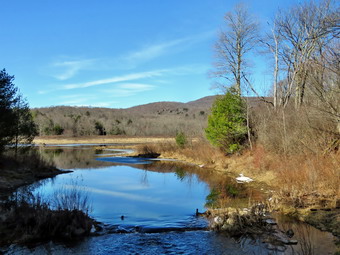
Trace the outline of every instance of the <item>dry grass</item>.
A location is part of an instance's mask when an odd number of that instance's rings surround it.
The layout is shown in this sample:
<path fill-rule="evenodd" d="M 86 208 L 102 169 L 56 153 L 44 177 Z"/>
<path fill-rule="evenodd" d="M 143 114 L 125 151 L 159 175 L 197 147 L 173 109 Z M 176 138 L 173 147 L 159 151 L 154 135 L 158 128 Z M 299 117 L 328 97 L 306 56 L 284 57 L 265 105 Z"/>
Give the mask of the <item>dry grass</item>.
<path fill-rule="evenodd" d="M 171 158 L 176 159 L 201 166 L 221 172 L 228 172 L 237 176 L 242 173 L 254 179 L 259 182 L 267 183 L 271 183 L 275 176 L 275 174 L 271 171 L 263 171 L 254 165 L 254 159 L 256 153 L 252 151 L 245 151 L 243 154 L 226 156 L 221 150 L 212 146 L 205 140 L 196 138 L 189 141 L 189 143 L 185 148 L 181 148 L 173 141 L 169 141 L 165 142 L 144 144 L 136 147 L 138 154 L 143 154 L 146 152 L 156 152 L 161 154 L 161 158 Z"/>
<path fill-rule="evenodd" d="M 199 165 L 203 165 L 207 166 L 214 167 L 218 160 L 224 158 L 224 154 L 219 150 L 213 147 L 205 141 L 201 139 L 191 139 L 188 144 L 188 145 L 182 148 L 177 145 L 174 140 L 166 140 L 162 142 L 156 143 L 151 143 L 146 145 L 142 145 L 138 147 L 137 151 L 140 153 L 151 151 L 161 153 L 163 158 L 172 158 L 185 161 Z"/>
<path fill-rule="evenodd" d="M 317 206 L 326 207 L 335 207 L 336 200 L 340 197 L 340 153 L 323 156 L 318 155 L 302 156 L 293 156 L 287 160 L 277 159 L 275 169 L 277 172 L 277 185 L 280 190 L 280 195 L 288 200 L 291 200 L 296 207 Z"/>
<path fill-rule="evenodd" d="M 297 207 L 319 206 L 323 207 L 327 206 L 334 207 L 336 202 L 340 197 L 340 152 L 330 153 L 325 155 L 312 153 L 307 154 L 287 155 L 277 154 L 272 152 L 268 152 L 259 145 L 252 153 L 253 165 L 257 173 L 266 173 L 271 172 L 276 176 L 272 181 L 271 185 L 276 188 L 278 198 Z"/>
<path fill-rule="evenodd" d="M 174 141 L 174 138 L 162 137 L 139 137 L 117 136 L 93 136 L 71 137 L 45 136 L 41 137 L 41 136 L 35 138 L 33 142 L 37 144 L 141 144 L 156 143 Z"/>

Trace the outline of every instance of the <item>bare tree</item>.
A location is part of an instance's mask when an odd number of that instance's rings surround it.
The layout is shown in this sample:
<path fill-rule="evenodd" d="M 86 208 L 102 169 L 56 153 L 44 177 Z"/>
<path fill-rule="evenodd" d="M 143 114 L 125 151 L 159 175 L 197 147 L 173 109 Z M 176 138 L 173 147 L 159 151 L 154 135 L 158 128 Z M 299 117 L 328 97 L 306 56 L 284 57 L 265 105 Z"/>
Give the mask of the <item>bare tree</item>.
<path fill-rule="evenodd" d="M 279 53 L 285 65 L 287 77 L 288 87 L 286 97 L 288 100 L 295 89 L 295 104 L 296 108 L 300 107 L 304 100 L 306 88 L 306 83 L 308 75 L 308 66 L 313 58 L 317 57 L 321 49 L 331 42 L 334 37 L 338 35 L 339 21 L 339 10 L 331 6 L 332 0 L 325 0 L 318 4 L 312 1 L 297 5 L 285 12 L 280 12 L 275 22 L 278 34 L 283 40 Z M 286 99 L 285 103 L 288 104 Z"/>
<path fill-rule="evenodd" d="M 246 74 L 246 54 L 250 52 L 254 47 L 257 41 L 258 28 L 258 24 L 243 5 L 237 5 L 232 12 L 229 12 L 224 16 L 225 26 L 221 32 L 218 40 L 215 46 L 217 60 L 215 64 L 216 70 L 212 73 L 216 77 L 227 79 L 228 83 L 235 86 L 239 94 L 241 94 L 241 84 Z"/>
<path fill-rule="evenodd" d="M 274 106 L 274 110 L 275 108 L 276 110 L 279 103 L 279 91 L 278 87 L 280 83 L 279 82 L 279 77 L 280 65 L 279 56 L 280 58 L 279 52 L 281 45 L 281 43 L 282 39 L 278 30 L 279 29 L 274 22 L 274 24 L 270 31 L 264 38 L 260 39 L 260 41 L 265 47 L 266 48 L 265 53 L 271 53 L 274 59 L 273 78 L 273 88 L 272 86 L 273 94 L 273 101 L 272 105 Z M 281 95 L 280 100 L 280 105 L 284 100 L 284 99 Z"/>
<path fill-rule="evenodd" d="M 340 47 L 340 43 L 338 39 L 334 44 L 330 45 L 326 48 L 324 48 L 319 57 L 312 62 L 309 69 L 310 77 L 309 82 L 310 86 L 310 90 L 315 97 L 316 97 L 311 104 L 325 117 L 335 124 L 336 131 L 340 136 L 340 57 L 339 53 Z"/>

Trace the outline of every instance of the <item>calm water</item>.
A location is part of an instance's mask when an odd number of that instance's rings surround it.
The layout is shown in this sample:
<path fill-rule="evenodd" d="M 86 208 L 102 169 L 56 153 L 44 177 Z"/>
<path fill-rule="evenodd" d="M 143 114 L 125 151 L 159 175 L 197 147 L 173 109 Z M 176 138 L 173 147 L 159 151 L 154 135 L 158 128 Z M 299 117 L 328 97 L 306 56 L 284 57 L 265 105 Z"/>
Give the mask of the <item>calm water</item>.
<path fill-rule="evenodd" d="M 80 243 L 67 247 L 63 245 L 51 243 L 41 245 L 32 249 L 16 246 L 12 246 L 6 249 L 7 254 L 142 254 L 332 254 L 330 253 L 318 253 L 318 248 L 315 244 L 311 249 L 312 253 L 304 253 L 300 246 L 290 247 L 283 252 L 268 249 L 261 241 L 244 238 L 237 240 L 229 238 L 222 234 L 206 231 L 207 223 L 204 219 L 195 217 L 195 210 L 204 211 L 205 198 L 210 193 L 210 188 L 220 177 L 216 178 L 216 174 L 212 175 L 209 171 L 186 165 L 163 163 L 159 161 L 149 161 L 120 157 L 111 158 L 121 151 L 114 150 L 95 150 L 90 146 L 79 146 L 75 147 L 50 147 L 40 148 L 42 155 L 48 160 L 53 161 L 60 169 L 72 169 L 72 173 L 60 175 L 52 179 L 33 185 L 34 193 L 50 199 L 52 203 L 55 196 L 59 194 L 76 188 L 88 196 L 91 207 L 90 216 L 104 224 L 104 234 L 96 237 L 91 237 Z M 309 227 L 308 232 L 313 232 L 316 237 L 329 247 L 333 245 L 331 236 Z M 310 240 L 313 244 L 318 241 Z M 302 238 L 307 239 L 305 234 Z"/>

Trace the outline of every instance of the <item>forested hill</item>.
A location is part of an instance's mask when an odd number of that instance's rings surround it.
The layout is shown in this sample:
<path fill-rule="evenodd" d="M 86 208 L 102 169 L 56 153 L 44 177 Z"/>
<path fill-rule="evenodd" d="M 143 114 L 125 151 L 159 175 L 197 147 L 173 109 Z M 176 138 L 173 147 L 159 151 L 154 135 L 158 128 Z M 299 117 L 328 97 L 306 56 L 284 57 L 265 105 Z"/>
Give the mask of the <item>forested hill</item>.
<path fill-rule="evenodd" d="M 176 132 L 183 131 L 191 135 L 197 135 L 202 133 L 206 125 L 208 115 L 213 102 L 216 96 L 210 96 L 186 103 L 174 102 L 157 102 L 124 109 L 61 106 L 44 108 L 35 108 L 31 110 L 35 121 L 39 128 L 39 135 L 66 135 L 70 136 L 95 135 L 113 135 L 148 136 L 167 135 L 174 136 Z"/>

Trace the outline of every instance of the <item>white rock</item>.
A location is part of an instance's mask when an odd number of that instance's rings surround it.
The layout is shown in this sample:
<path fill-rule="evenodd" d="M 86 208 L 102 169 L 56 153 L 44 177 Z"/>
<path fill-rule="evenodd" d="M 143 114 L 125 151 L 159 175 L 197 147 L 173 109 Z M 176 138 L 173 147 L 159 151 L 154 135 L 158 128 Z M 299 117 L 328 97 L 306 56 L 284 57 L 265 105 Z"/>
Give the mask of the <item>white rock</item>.
<path fill-rule="evenodd" d="M 215 216 L 217 217 L 214 217 L 214 222 L 218 224 L 222 224 L 223 223 L 223 219 L 219 216 Z"/>

